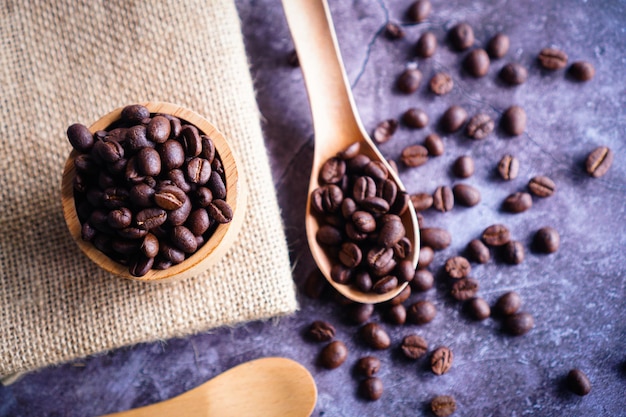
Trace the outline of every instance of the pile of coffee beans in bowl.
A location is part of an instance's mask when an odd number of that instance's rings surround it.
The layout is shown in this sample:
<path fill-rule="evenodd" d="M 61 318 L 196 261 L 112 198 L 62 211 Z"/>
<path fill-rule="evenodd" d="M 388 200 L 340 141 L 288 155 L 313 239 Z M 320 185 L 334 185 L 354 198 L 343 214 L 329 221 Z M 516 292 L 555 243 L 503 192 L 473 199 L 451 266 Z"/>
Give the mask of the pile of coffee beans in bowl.
<path fill-rule="evenodd" d="M 134 104 L 123 108 L 120 118 L 107 128 L 93 133 L 83 124 L 73 124 L 67 130 L 67 137 L 74 150 L 72 154 L 75 171 L 73 190 L 76 212 L 81 225 L 81 237 L 114 261 L 127 266 L 131 276 L 142 277 L 152 269 L 163 270 L 182 262 L 197 251 L 211 236 L 219 224 L 228 223 L 233 219 L 233 210 L 226 201 L 227 190 L 223 165 L 212 139 L 187 121 L 168 114 L 151 113 L 144 105 Z"/>

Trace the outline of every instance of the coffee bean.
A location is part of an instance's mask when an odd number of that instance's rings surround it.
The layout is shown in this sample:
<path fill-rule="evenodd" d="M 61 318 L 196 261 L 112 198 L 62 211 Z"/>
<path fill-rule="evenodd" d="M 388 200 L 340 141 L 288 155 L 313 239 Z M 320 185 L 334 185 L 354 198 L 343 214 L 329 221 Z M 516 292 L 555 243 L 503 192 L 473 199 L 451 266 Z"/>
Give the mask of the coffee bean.
<path fill-rule="evenodd" d="M 398 192 L 398 188 L 394 180 L 389 179 L 385 179 L 385 180 L 379 183 L 377 187 L 377 191 L 376 195 L 382 198 L 387 201 L 390 207 L 395 203 Z"/>
<path fill-rule="evenodd" d="M 170 122 L 170 139 L 178 139 L 179 135 L 181 134 L 182 128 L 182 124 L 180 120 L 176 117 L 171 115 L 166 114 L 162 115 L 167 118 Z"/>
<path fill-rule="evenodd" d="M 482 240 L 486 245 L 491 246 L 502 246 L 509 242 L 510 238 L 510 233 L 507 227 L 501 224 L 495 224 L 488 227 L 483 231 L 482 236 Z"/>
<path fill-rule="evenodd" d="M 533 244 L 536 249 L 540 252 L 545 253 L 552 253 L 556 252 L 559 248 L 560 244 L 560 236 L 557 230 L 551 227 L 543 227 L 536 232 L 533 239 Z"/>
<path fill-rule="evenodd" d="M 212 163 L 215 159 L 216 149 L 213 141 L 209 137 L 205 135 L 201 135 L 202 150 L 200 156 L 205 159 Z"/>
<path fill-rule="evenodd" d="M 521 85 L 527 80 L 528 76 L 528 70 L 522 65 L 518 63 L 507 63 L 500 71 L 499 76 L 501 80 L 510 85 Z"/>
<path fill-rule="evenodd" d="M 459 301 L 464 301 L 470 299 L 474 297 L 478 291 L 479 287 L 479 282 L 472 278 L 463 278 L 453 283 L 451 290 L 451 294 L 453 298 Z"/>
<path fill-rule="evenodd" d="M 334 338 L 336 332 L 335 327 L 331 324 L 325 321 L 318 320 L 311 323 L 307 331 L 307 336 L 312 340 L 318 342 L 324 342 L 329 341 Z"/>
<path fill-rule="evenodd" d="M 367 345 L 373 349 L 379 350 L 383 350 L 389 348 L 391 341 L 389 336 L 382 326 L 373 322 L 371 322 L 361 327 L 359 331 L 360 335 L 362 339 Z"/>
<path fill-rule="evenodd" d="M 431 367 L 432 372 L 437 375 L 442 375 L 448 372 L 452 365 L 454 356 L 452 351 L 448 347 L 443 346 L 439 347 L 432 353 L 430 361 Z"/>
<path fill-rule="evenodd" d="M 424 211 L 430 208 L 433 204 L 433 196 L 427 193 L 418 193 L 410 196 L 411 201 L 416 211 Z"/>
<path fill-rule="evenodd" d="M 519 136 L 525 131 L 526 127 L 526 121 L 527 119 L 525 111 L 520 107 L 515 105 L 508 108 L 503 114 L 501 120 L 501 125 L 504 131 L 508 134 L 512 136 Z"/>
<path fill-rule="evenodd" d="M 66 134 L 70 143 L 74 149 L 81 153 L 89 153 L 94 144 L 94 140 L 93 136 L 87 127 L 81 124 L 76 123 L 68 127 Z"/>
<path fill-rule="evenodd" d="M 346 171 L 346 165 L 344 160 L 337 157 L 335 157 L 327 160 L 322 166 L 319 173 L 319 183 L 323 185 L 326 184 L 335 184 L 339 183 L 344 176 Z"/>
<path fill-rule="evenodd" d="M 387 179 L 389 174 L 388 175 L 388 170 L 382 162 L 383 161 L 370 161 L 363 169 L 363 173 L 377 181 L 381 181 Z"/>
<path fill-rule="evenodd" d="M 376 276 L 381 277 L 391 272 L 396 265 L 396 261 L 394 259 L 394 254 L 392 248 L 376 247 L 368 252 L 366 260 L 371 272 Z"/>
<path fill-rule="evenodd" d="M 450 42 L 453 48 L 459 51 L 467 49 L 473 45 L 475 40 L 474 35 L 473 29 L 469 24 L 465 23 L 460 23 L 456 25 L 449 31 L 448 36 Z"/>
<path fill-rule="evenodd" d="M 322 225 L 316 233 L 316 239 L 319 244 L 324 245 L 332 246 L 336 246 L 340 245 L 343 240 L 342 232 L 338 229 L 330 225 Z"/>
<path fill-rule="evenodd" d="M 589 379 L 585 373 L 581 370 L 576 368 L 569 371 L 566 377 L 566 383 L 569 390 L 575 394 L 580 396 L 584 396 L 590 393 L 592 387 Z"/>
<path fill-rule="evenodd" d="M 468 260 L 461 256 L 455 256 L 448 259 L 445 263 L 444 267 L 446 272 L 450 278 L 457 279 L 468 277 L 471 271 L 471 266 Z"/>
<path fill-rule="evenodd" d="M 216 221 L 221 224 L 228 223 L 233 219 L 233 211 L 229 204 L 225 200 L 216 199 L 211 202 L 207 208 L 207 211 L 210 217 Z"/>
<path fill-rule="evenodd" d="M 185 151 L 186 157 L 194 157 L 199 156 L 202 151 L 202 140 L 198 131 L 194 126 L 186 125 L 182 128 L 180 136 L 181 138 L 181 143 Z"/>
<path fill-rule="evenodd" d="M 362 257 L 362 253 L 359 247 L 355 244 L 351 242 L 347 242 L 342 244 L 341 249 L 339 253 L 339 259 L 342 264 L 349 268 L 353 268 L 360 264 Z"/>
<path fill-rule="evenodd" d="M 318 359 L 319 364 L 323 367 L 327 369 L 333 369 L 337 368 L 343 364 L 347 358 L 348 354 L 348 350 L 345 344 L 341 341 L 333 341 L 324 347 L 320 353 Z"/>
<path fill-rule="evenodd" d="M 486 47 L 486 50 L 490 57 L 494 59 L 502 58 L 509 51 L 510 41 L 508 36 L 502 33 L 496 33 L 489 41 Z"/>
<path fill-rule="evenodd" d="M 494 122 L 488 114 L 482 113 L 478 113 L 470 119 L 466 127 L 466 132 L 467 136 L 473 139 L 480 140 L 485 139 L 494 129 Z"/>
<path fill-rule="evenodd" d="M 95 153 L 104 161 L 109 163 L 113 163 L 118 161 L 123 158 L 125 152 L 123 147 L 120 143 L 113 141 L 98 141 L 94 143 L 93 149 L 93 153 Z"/>
<path fill-rule="evenodd" d="M 437 210 L 443 212 L 447 212 L 453 209 L 454 205 L 454 196 L 452 190 L 447 186 L 439 186 L 433 194 L 433 207 Z"/>
<path fill-rule="evenodd" d="M 355 324 L 361 324 L 365 323 L 369 321 L 374 311 L 374 305 L 367 304 L 356 303 L 347 307 L 347 316 L 350 321 Z"/>
<path fill-rule="evenodd" d="M 504 329 L 509 333 L 513 335 L 518 336 L 525 334 L 529 331 L 534 327 L 534 319 L 532 315 L 526 312 L 519 312 L 511 315 L 506 316 L 504 323 Z"/>
<path fill-rule="evenodd" d="M 136 161 L 137 167 L 140 173 L 147 176 L 157 176 L 161 171 L 161 159 L 159 153 L 155 149 L 151 148 L 143 148 L 138 152 Z"/>
<path fill-rule="evenodd" d="M 201 207 L 206 207 L 212 202 L 213 198 L 212 192 L 208 188 L 204 187 L 197 187 L 194 193 L 193 193 L 195 205 L 196 204 Z"/>
<path fill-rule="evenodd" d="M 456 403 L 455 399 L 451 396 L 447 395 L 440 395 L 433 398 L 430 405 L 431 410 L 436 417 L 447 417 L 453 414 L 456 410 Z"/>
<path fill-rule="evenodd" d="M 379 359 L 373 356 L 367 356 L 359 359 L 355 365 L 355 370 L 358 375 L 366 377 L 371 377 L 375 375 L 380 369 L 381 363 Z"/>
<path fill-rule="evenodd" d="M 536 176 L 531 179 L 528 184 L 529 191 L 534 195 L 538 197 L 548 197 L 554 194 L 556 187 L 554 182 L 549 178 L 545 176 Z"/>
<path fill-rule="evenodd" d="M 524 247 L 521 242 L 517 241 L 511 240 L 504 246 L 504 258 L 507 263 L 516 265 L 522 263 L 524 259 L 525 255 Z"/>
<path fill-rule="evenodd" d="M 113 210 L 109 212 L 107 217 L 107 221 L 110 226 L 115 229 L 122 229 L 130 226 L 132 219 L 132 213 L 129 209 L 125 207 L 121 207 L 121 208 Z"/>
<path fill-rule="evenodd" d="M 424 236 L 422 231 L 421 242 L 422 246 L 420 248 L 418 262 L 418 268 L 425 268 L 429 266 L 432 262 L 434 258 L 434 252 L 432 248 L 428 246 L 424 243 Z M 434 232 L 430 232 L 431 234 Z M 439 237 L 434 237 L 437 238 Z M 431 243 L 433 242 L 428 242 Z"/>
<path fill-rule="evenodd" d="M 448 133 L 453 133 L 461 129 L 467 120 L 468 116 L 466 110 L 461 107 L 457 105 L 453 105 L 447 109 L 442 116 L 440 120 L 440 125 L 443 130 Z"/>
<path fill-rule="evenodd" d="M 403 304 L 398 304 L 389 307 L 384 316 L 386 321 L 392 324 L 397 325 L 403 325 L 406 321 L 406 309 Z M 405 288 L 409 288 L 408 286 Z"/>
<path fill-rule="evenodd" d="M 389 300 L 386 304 L 390 306 L 400 305 L 406 301 L 410 297 L 411 293 L 411 287 L 409 286 L 405 286 L 403 290 L 396 296 Z M 412 281 L 415 270 L 412 266 L 412 264 L 410 261 L 406 261 L 411 267 L 412 273 L 411 277 L 408 281 Z"/>
<path fill-rule="evenodd" d="M 469 156 L 465 155 L 457 158 L 454 163 L 452 169 L 455 175 L 461 178 L 467 178 L 473 175 L 475 168 L 473 159 Z"/>
<path fill-rule="evenodd" d="M 195 184 L 202 185 L 206 184 L 209 180 L 211 175 L 211 165 L 209 161 L 203 158 L 199 157 L 193 157 L 187 162 L 186 173 L 187 178 L 191 183 Z"/>
<path fill-rule="evenodd" d="M 352 173 L 356 175 L 362 173 L 364 167 L 368 165 L 372 161 L 369 157 L 363 154 L 360 154 L 353 157 L 346 161 L 347 169 Z"/>
<path fill-rule="evenodd" d="M 521 306 L 521 299 L 518 293 L 511 291 L 500 296 L 497 300 L 494 306 L 494 311 L 498 314 L 502 316 L 508 316 L 514 314 L 518 311 Z"/>
<path fill-rule="evenodd" d="M 421 244 L 429 247 L 436 251 L 446 249 L 450 244 L 452 239 L 450 234 L 447 230 L 439 228 L 421 228 Z"/>
<path fill-rule="evenodd" d="M 125 106 L 122 110 L 121 115 L 121 119 L 128 122 L 135 123 L 141 122 L 144 119 L 150 117 L 150 112 L 145 106 L 137 104 L 133 104 L 135 105 L 131 105 Z"/>
<path fill-rule="evenodd" d="M 373 284 L 372 289 L 373 292 L 379 294 L 384 294 L 389 292 L 395 289 L 398 285 L 398 280 L 396 276 L 392 275 L 386 275 L 381 278 Z"/>
<path fill-rule="evenodd" d="M 413 22 L 418 23 L 422 22 L 427 19 L 431 12 L 432 8 L 431 4 L 429 0 L 417 0 L 412 3 L 407 11 L 407 16 L 409 21 Z"/>
<path fill-rule="evenodd" d="M 390 208 L 388 202 L 383 199 L 379 197 L 369 197 L 360 202 L 362 208 L 373 214 L 375 217 L 379 216 L 388 212 Z"/>
<path fill-rule="evenodd" d="M 426 354 L 428 347 L 426 340 L 419 336 L 415 334 L 411 334 L 404 337 L 401 343 L 400 348 L 405 357 L 415 360 L 418 359 Z"/>
<path fill-rule="evenodd" d="M 478 297 L 474 297 L 466 302 L 468 314 L 473 318 L 481 321 L 487 319 L 491 314 L 491 310 L 489 304 L 482 298 Z"/>
<path fill-rule="evenodd" d="M 561 50 L 554 48 L 545 48 L 540 51 L 538 56 L 538 60 L 541 66 L 546 69 L 551 70 L 557 70 L 565 68 L 567 64 L 568 57 L 566 53 Z"/>
<path fill-rule="evenodd" d="M 415 49 L 416 55 L 421 58 L 428 58 L 434 55 L 436 51 L 437 47 L 437 39 L 435 35 L 431 32 L 427 31 L 422 34 L 419 38 L 416 44 Z"/>
<path fill-rule="evenodd" d="M 481 196 L 480 191 L 476 188 L 467 184 L 456 184 L 452 189 L 454 196 L 455 202 L 461 205 L 469 207 L 475 206 L 477 204 L 481 201 Z"/>
<path fill-rule="evenodd" d="M 171 125 L 168 119 L 161 115 L 158 115 L 151 119 L 146 128 L 146 134 L 148 139 L 156 143 L 163 143 L 168 140 L 171 132 Z"/>
<path fill-rule="evenodd" d="M 375 181 L 371 178 L 367 176 L 361 176 L 356 179 L 353 186 L 352 192 L 354 200 L 359 204 L 366 199 L 375 196 L 377 189 Z"/>
<path fill-rule="evenodd" d="M 333 184 L 325 185 L 315 190 L 312 196 L 312 203 L 314 208 L 320 213 L 329 214 L 337 212 L 340 208 L 344 196 L 341 188 Z M 213 195 L 213 191 L 211 191 L 214 200 L 217 197 Z"/>
<path fill-rule="evenodd" d="M 184 150 L 182 146 L 178 141 L 174 140 L 168 140 L 157 148 L 159 153 L 163 169 L 167 171 L 182 167 L 185 161 L 185 154 Z"/>
<path fill-rule="evenodd" d="M 136 253 L 138 245 L 138 240 L 130 240 L 118 238 L 113 238 L 111 241 L 111 248 L 116 252 L 120 254 L 126 255 L 130 255 Z"/>
<path fill-rule="evenodd" d="M 444 152 L 444 145 L 443 141 L 439 135 L 433 133 L 428 135 L 425 139 L 424 146 L 427 150 L 430 156 L 441 156 Z"/>
<path fill-rule="evenodd" d="M 164 185 L 155 190 L 154 197 L 154 201 L 156 205 L 168 211 L 173 210 L 180 208 L 183 204 L 186 198 L 184 191 L 177 187 L 173 185 Z"/>
<path fill-rule="evenodd" d="M 411 167 L 416 167 L 420 166 L 424 164 L 428 161 L 428 150 L 424 146 L 420 145 L 409 145 L 403 149 L 401 155 L 400 159 L 406 166 Z"/>
<path fill-rule="evenodd" d="M 131 151 L 138 151 L 143 148 L 148 147 L 152 148 L 156 145 L 152 142 L 147 139 L 147 131 L 145 126 L 141 125 L 136 125 L 131 127 L 126 131 L 124 144 L 126 148 Z"/>
<path fill-rule="evenodd" d="M 172 229 L 171 236 L 171 241 L 176 247 L 184 252 L 189 254 L 194 253 L 197 249 L 197 242 L 193 233 L 189 229 L 184 226 L 177 226 Z"/>
<path fill-rule="evenodd" d="M 421 129 L 427 125 L 429 120 L 428 116 L 424 110 L 416 108 L 409 108 L 402 116 L 402 120 L 404 124 L 408 126 L 413 128 L 417 128 Z"/>
<path fill-rule="evenodd" d="M 511 180 L 516 178 L 518 174 L 519 170 L 519 160 L 515 157 L 511 155 L 504 155 L 500 161 L 498 165 L 498 172 L 503 180 Z"/>
<path fill-rule="evenodd" d="M 146 275 L 152 267 L 154 262 L 154 258 L 149 258 L 143 255 L 136 255 L 135 259 L 131 263 L 129 267 L 129 271 L 132 275 L 136 277 L 140 277 Z"/>
<path fill-rule="evenodd" d="M 397 24 L 393 22 L 388 22 L 385 26 L 385 34 L 388 39 L 392 39 L 392 40 L 404 38 L 405 34 L 404 30 Z"/>
<path fill-rule="evenodd" d="M 388 248 L 393 246 L 405 236 L 405 230 L 401 219 L 399 216 L 391 214 L 387 214 L 381 217 L 379 234 L 377 243 L 382 246 Z"/>
<path fill-rule="evenodd" d="M 471 51 L 465 58 L 463 62 L 464 69 L 472 76 L 478 78 L 482 77 L 486 75 L 489 69 L 490 63 L 489 57 L 487 53 L 484 49 L 479 48 Z"/>
<path fill-rule="evenodd" d="M 150 230 L 160 226 L 164 224 L 167 218 L 167 214 L 165 210 L 158 208 L 150 207 L 152 208 L 147 208 L 140 211 L 136 214 L 135 221 L 137 225 L 140 229 Z"/>
<path fill-rule="evenodd" d="M 429 271 L 425 269 L 419 269 L 415 271 L 413 280 L 409 283 L 412 289 L 418 292 L 422 292 L 430 290 L 434 284 L 434 278 L 433 274 Z"/>
<path fill-rule="evenodd" d="M 368 400 L 374 401 L 379 400 L 383 393 L 383 383 L 379 378 L 375 377 L 369 377 L 360 382 L 359 387 L 359 392 L 362 397 Z"/>
<path fill-rule="evenodd" d="M 444 95 L 449 93 L 453 88 L 454 82 L 451 76 L 446 73 L 441 72 L 434 74 L 429 83 L 430 90 L 437 95 Z"/>
<path fill-rule="evenodd" d="M 410 305 L 407 310 L 407 320 L 411 323 L 415 324 L 420 325 L 426 324 L 430 322 L 435 318 L 436 314 L 436 308 L 431 302 L 426 300 L 422 300 Z"/>
<path fill-rule="evenodd" d="M 185 256 L 184 252 L 178 249 L 166 242 L 161 241 L 159 245 L 159 255 L 161 256 L 174 265 L 181 263 L 185 260 Z"/>
<path fill-rule="evenodd" d="M 400 259 L 403 260 L 409 256 L 412 252 L 412 245 L 410 240 L 405 236 L 398 242 L 394 245 L 393 250 L 395 256 Z"/>
<path fill-rule="evenodd" d="M 512 194 L 505 198 L 502 205 L 503 210 L 512 213 L 520 213 L 525 211 L 532 207 L 532 198 L 529 193 L 521 192 L 517 192 Z"/>
<path fill-rule="evenodd" d="M 363 292 L 367 292 L 371 291 L 373 284 L 371 276 L 368 271 L 358 271 L 354 277 L 354 285 L 358 290 Z"/>
<path fill-rule="evenodd" d="M 226 186 L 220 174 L 216 171 L 212 170 L 207 185 L 211 191 L 214 198 L 218 199 L 222 199 L 222 200 L 226 198 Z"/>
<path fill-rule="evenodd" d="M 150 258 L 154 258 L 158 255 L 159 249 L 159 240 L 155 235 L 151 233 L 147 233 L 144 237 L 140 245 L 139 249 L 146 257 Z"/>
<path fill-rule="evenodd" d="M 609 148 L 605 146 L 600 146 L 595 149 L 587 156 L 585 168 L 587 173 L 593 177 L 597 178 L 601 177 L 607 173 L 612 164 L 614 158 L 613 151 Z"/>
<path fill-rule="evenodd" d="M 569 69 L 568 73 L 573 79 L 577 81 L 584 82 L 591 80 L 595 74 L 595 70 L 594 66 L 590 63 L 585 61 L 577 61 L 572 64 Z"/>
<path fill-rule="evenodd" d="M 111 209 L 115 209 L 120 208 L 126 206 L 129 199 L 130 193 L 126 188 L 118 187 L 111 187 L 104 190 L 102 197 L 102 203 L 106 208 Z"/>
<path fill-rule="evenodd" d="M 470 260 L 483 264 L 487 263 L 490 259 L 490 253 L 489 249 L 482 241 L 477 239 L 474 239 L 467 244 L 466 252 Z"/>
<path fill-rule="evenodd" d="M 421 83 L 422 78 L 422 74 L 420 70 L 413 68 L 409 68 L 402 72 L 397 81 L 397 86 L 399 90 L 403 93 L 408 94 L 414 93 L 419 87 Z"/>

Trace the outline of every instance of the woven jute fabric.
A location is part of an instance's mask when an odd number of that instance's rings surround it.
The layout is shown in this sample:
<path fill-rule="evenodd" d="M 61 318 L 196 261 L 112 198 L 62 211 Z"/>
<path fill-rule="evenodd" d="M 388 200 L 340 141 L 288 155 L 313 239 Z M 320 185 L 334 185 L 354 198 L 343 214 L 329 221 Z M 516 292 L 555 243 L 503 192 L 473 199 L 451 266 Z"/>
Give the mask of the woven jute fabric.
<path fill-rule="evenodd" d="M 292 313 L 297 306 L 285 238 L 263 138 L 237 12 L 232 0 L 135 1 L 119 0 L 59 0 L 45 2 L 4 0 L 0 6 L 0 376 L 29 370 L 144 341 L 179 337 L 221 326 Z M 241 161 L 242 173 L 249 190 L 246 219 L 233 247 L 218 264 L 197 277 L 168 284 L 150 284 L 123 280 L 105 273 L 85 257 L 72 240 L 64 222 L 60 198 L 60 183 L 64 161 L 71 149 L 64 132 L 71 123 L 79 122 L 88 125 L 115 108 L 145 100 L 174 102 L 202 114 L 225 134 Z"/>

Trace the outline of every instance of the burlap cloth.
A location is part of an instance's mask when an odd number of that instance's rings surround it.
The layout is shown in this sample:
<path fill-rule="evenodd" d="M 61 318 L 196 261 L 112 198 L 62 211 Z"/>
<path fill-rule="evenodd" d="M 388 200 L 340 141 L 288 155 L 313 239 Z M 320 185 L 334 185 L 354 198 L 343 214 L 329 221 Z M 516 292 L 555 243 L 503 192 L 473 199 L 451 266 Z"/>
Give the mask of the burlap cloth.
<path fill-rule="evenodd" d="M 7 0 L 0 4 L 0 376 L 24 371 L 139 342 L 183 336 L 219 326 L 290 313 L 297 308 L 285 238 L 259 122 L 258 112 L 244 49 L 237 12 L 232 0 L 152 1 L 80 1 L 27 2 Z M 176 283 L 154 285 L 120 280 L 101 271 L 86 258 L 71 239 L 64 222 L 60 200 L 60 184 L 63 165 L 70 148 L 64 132 L 73 121 L 89 125 L 114 108 L 141 101 L 167 101 L 181 104 L 207 117 L 224 133 L 241 159 L 249 191 L 247 217 L 234 246 L 219 264 L 200 276 Z"/>

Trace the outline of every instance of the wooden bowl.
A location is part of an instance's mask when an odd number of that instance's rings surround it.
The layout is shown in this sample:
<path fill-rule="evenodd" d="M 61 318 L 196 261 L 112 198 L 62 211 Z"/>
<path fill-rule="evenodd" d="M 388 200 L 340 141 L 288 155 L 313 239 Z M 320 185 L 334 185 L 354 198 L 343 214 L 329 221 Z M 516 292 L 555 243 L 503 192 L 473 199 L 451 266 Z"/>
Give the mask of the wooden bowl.
<path fill-rule="evenodd" d="M 66 223 L 72 237 L 86 256 L 104 270 L 123 278 L 147 282 L 162 282 L 187 278 L 199 274 L 218 262 L 235 240 L 244 220 L 246 204 L 246 191 L 245 184 L 239 170 L 237 159 L 222 133 L 207 120 L 195 112 L 174 104 L 161 102 L 147 102 L 142 104 L 152 113 L 169 114 L 196 126 L 200 131 L 212 139 L 224 168 L 227 193 L 226 200 L 233 210 L 232 222 L 218 225 L 213 234 L 197 251 L 181 263 L 164 270 L 151 269 L 145 276 L 137 277 L 130 274 L 128 267 L 113 260 L 90 243 L 81 239 L 81 224 L 78 218 L 74 197 L 73 183 L 76 172 L 73 161 L 77 153 L 74 149 L 66 161 L 62 179 L 62 204 Z M 118 108 L 95 122 L 89 129 L 93 133 L 107 128 L 121 117 L 122 108 Z"/>

